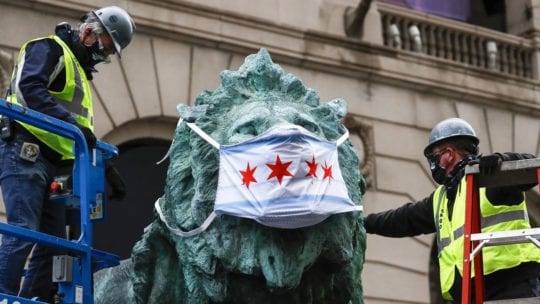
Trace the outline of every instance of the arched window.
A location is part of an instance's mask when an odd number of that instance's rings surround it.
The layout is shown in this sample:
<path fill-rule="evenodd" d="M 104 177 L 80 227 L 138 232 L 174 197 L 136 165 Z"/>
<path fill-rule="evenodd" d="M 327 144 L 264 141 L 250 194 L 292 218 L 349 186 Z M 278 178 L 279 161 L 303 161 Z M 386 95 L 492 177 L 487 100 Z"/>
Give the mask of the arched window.
<path fill-rule="evenodd" d="M 121 201 L 113 200 L 108 200 L 105 209 L 105 220 L 94 223 L 94 247 L 109 252 L 119 255 L 122 259 L 130 257 L 133 245 L 139 240 L 145 227 L 151 222 L 155 200 L 163 194 L 168 165 L 168 160 L 156 166 L 156 164 L 166 153 L 170 145 L 169 141 L 157 139 L 138 139 L 119 145 L 120 156 L 115 162 L 116 167 L 123 177 L 126 183 L 127 193 L 126 197 Z"/>

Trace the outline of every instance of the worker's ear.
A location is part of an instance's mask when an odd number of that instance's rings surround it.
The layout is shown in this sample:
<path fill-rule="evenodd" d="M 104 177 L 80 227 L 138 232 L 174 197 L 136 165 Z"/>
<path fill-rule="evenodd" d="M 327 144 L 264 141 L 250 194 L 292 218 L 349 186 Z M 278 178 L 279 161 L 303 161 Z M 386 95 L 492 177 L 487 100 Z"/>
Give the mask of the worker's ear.
<path fill-rule="evenodd" d="M 449 163 L 453 163 L 458 155 L 456 149 L 455 149 L 451 147 L 446 148 L 449 150 L 448 157 L 447 159 Z"/>
<path fill-rule="evenodd" d="M 91 46 L 95 41 L 95 35 L 93 35 L 93 30 L 90 28 L 85 28 L 81 33 L 81 41 L 84 45 L 89 46 Z"/>

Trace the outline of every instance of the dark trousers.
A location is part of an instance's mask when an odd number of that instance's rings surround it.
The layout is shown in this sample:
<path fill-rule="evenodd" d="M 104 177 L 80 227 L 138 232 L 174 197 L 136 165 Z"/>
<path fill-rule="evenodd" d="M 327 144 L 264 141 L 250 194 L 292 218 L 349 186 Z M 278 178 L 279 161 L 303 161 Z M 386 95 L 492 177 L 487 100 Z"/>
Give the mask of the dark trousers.
<path fill-rule="evenodd" d="M 48 201 L 48 186 L 56 171 L 56 166 L 41 153 L 34 162 L 20 158 L 22 146 L 26 142 L 35 142 L 35 138 L 24 132 L 17 132 L 12 140 L 8 141 L 0 140 L 0 181 L 7 217 L 8 224 L 65 238 L 65 206 Z M 38 297 L 43 300 L 49 300 L 52 288 L 52 257 L 62 253 L 52 248 L 21 240 L 7 235 L 3 235 L 0 247 L 0 292 L 29 298 Z M 19 289 L 25 263 L 31 252 L 32 254 L 22 287 Z"/>

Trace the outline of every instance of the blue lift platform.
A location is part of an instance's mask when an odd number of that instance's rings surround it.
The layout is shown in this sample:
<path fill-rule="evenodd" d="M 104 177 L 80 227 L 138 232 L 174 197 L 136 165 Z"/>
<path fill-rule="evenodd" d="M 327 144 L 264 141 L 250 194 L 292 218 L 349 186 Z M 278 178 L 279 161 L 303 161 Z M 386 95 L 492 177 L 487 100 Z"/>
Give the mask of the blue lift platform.
<path fill-rule="evenodd" d="M 13 236 L 24 240 L 56 248 L 66 252 L 65 256 L 54 257 L 53 276 L 53 281 L 58 283 L 59 287 L 58 294 L 63 296 L 57 302 L 63 304 L 94 304 L 93 293 L 93 272 L 100 269 L 119 265 L 119 257 L 108 253 L 93 249 L 92 244 L 93 237 L 92 222 L 103 218 L 103 214 L 105 199 L 105 162 L 116 157 L 118 153 L 117 147 L 98 141 L 95 149 L 89 151 L 86 141 L 81 131 L 73 125 L 33 110 L 10 103 L 0 98 L 0 114 L 73 140 L 75 161 L 73 175 L 73 191 L 68 197 L 59 197 L 58 200 L 72 208 L 78 208 L 80 212 L 80 237 L 76 240 L 68 240 L 18 227 L 4 223 L 0 223 L 0 234 Z M 0 304 L 12 304 L 45 303 L 40 301 L 13 296 L 0 293 Z"/>

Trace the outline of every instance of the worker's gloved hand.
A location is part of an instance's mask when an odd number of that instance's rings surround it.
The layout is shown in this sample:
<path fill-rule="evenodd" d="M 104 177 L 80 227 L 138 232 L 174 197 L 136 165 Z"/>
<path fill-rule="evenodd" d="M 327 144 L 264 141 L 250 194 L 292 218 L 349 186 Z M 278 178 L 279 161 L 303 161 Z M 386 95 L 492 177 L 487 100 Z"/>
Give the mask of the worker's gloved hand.
<path fill-rule="evenodd" d="M 90 150 L 95 148 L 97 139 L 96 138 L 93 132 L 87 127 L 83 127 L 85 126 L 78 125 L 77 127 L 80 129 L 83 134 L 84 137 Z"/>
<path fill-rule="evenodd" d="M 105 176 L 108 184 L 109 184 L 111 192 L 107 195 L 109 199 L 113 199 L 122 200 L 126 195 L 126 189 L 125 182 L 121 175 L 114 165 L 108 164 L 106 169 Z"/>
<path fill-rule="evenodd" d="M 502 157 L 498 154 L 489 154 L 491 155 L 481 156 L 479 159 L 479 169 L 481 174 L 484 175 L 488 175 L 492 174 L 497 171 L 498 171 L 502 162 Z"/>

